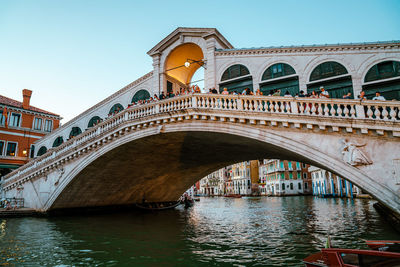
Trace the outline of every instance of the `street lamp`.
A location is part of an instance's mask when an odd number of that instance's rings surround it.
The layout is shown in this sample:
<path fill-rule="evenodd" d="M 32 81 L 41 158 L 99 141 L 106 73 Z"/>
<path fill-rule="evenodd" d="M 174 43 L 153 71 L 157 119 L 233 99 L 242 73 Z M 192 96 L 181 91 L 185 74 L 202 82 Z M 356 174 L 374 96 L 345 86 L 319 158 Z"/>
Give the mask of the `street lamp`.
<path fill-rule="evenodd" d="M 199 60 L 187 59 L 185 63 L 184 64 L 185 67 L 188 68 L 189 68 L 192 63 L 196 63 L 200 65 L 202 67 L 206 69 L 206 63 L 203 59 Z"/>
<path fill-rule="evenodd" d="M 183 67 L 189 68 L 191 64 L 196 63 L 200 65 L 202 67 L 206 69 L 206 61 L 202 59 L 198 60 L 188 59 L 184 62 L 184 65 L 182 65 L 165 70 L 165 72 L 166 72 L 177 69 Z"/>

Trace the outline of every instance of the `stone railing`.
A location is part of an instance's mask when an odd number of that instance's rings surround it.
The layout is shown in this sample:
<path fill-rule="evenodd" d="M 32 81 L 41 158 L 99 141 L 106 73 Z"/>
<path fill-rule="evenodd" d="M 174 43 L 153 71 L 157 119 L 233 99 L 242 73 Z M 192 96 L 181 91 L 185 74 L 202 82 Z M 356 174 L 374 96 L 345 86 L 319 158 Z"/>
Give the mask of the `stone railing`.
<path fill-rule="evenodd" d="M 42 169 L 38 174 L 41 174 L 51 168 L 55 168 L 62 163 L 52 164 L 43 169 L 47 162 L 59 157 L 59 155 L 75 151 L 78 146 L 96 138 L 102 136 L 126 122 L 170 112 L 188 109 L 242 112 L 246 114 L 282 114 L 295 116 L 299 116 L 329 118 L 345 118 L 367 122 L 370 122 L 372 126 L 377 121 L 400 122 L 400 101 L 375 101 L 369 100 L 365 101 L 355 100 L 329 99 L 299 98 L 294 98 L 267 96 L 255 96 L 204 94 L 190 94 L 132 107 L 126 109 L 115 115 L 104 120 L 104 121 L 62 144 L 58 147 L 49 149 L 46 153 L 38 157 L 11 173 L 3 177 L 3 181 L 11 182 L 11 180 L 24 176 L 34 170 Z M 69 155 L 66 159 L 67 161 L 75 156 Z"/>

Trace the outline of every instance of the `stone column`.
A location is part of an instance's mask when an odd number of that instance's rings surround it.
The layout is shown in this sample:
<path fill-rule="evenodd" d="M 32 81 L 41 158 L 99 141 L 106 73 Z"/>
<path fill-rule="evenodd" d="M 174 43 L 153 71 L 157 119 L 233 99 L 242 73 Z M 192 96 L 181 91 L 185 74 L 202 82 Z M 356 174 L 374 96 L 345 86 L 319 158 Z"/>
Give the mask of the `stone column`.
<path fill-rule="evenodd" d="M 357 96 L 361 93 L 362 89 L 362 78 L 358 75 L 354 75 L 352 76 L 352 80 L 353 90 L 354 98 L 357 99 Z"/>
<path fill-rule="evenodd" d="M 306 77 L 302 75 L 301 75 L 299 75 L 299 93 L 302 89 L 306 95 L 307 92 L 306 79 Z"/>
<path fill-rule="evenodd" d="M 215 54 L 215 50 L 216 46 L 215 39 L 211 38 L 207 39 L 206 40 L 206 51 L 202 51 L 205 52 L 204 58 L 206 61 L 206 68 L 204 72 L 204 86 L 206 91 L 210 88 L 211 88 L 215 87 L 217 90 L 216 79 L 216 73 Z"/>
<path fill-rule="evenodd" d="M 160 64 L 160 54 L 157 54 L 153 56 L 153 83 L 152 87 L 153 92 L 157 94 L 158 95 L 161 93 L 162 89 L 162 70 Z"/>

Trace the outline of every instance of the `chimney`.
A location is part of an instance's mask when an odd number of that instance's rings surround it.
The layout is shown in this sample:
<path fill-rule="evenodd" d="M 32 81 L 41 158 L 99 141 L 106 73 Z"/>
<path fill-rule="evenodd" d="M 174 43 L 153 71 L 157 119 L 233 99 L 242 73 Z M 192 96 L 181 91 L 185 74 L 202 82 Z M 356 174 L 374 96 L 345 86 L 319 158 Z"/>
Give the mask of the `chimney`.
<path fill-rule="evenodd" d="M 23 92 L 23 103 L 22 105 L 23 109 L 29 109 L 30 105 L 30 100 L 32 92 L 32 91 L 27 89 L 23 89 L 22 94 Z"/>

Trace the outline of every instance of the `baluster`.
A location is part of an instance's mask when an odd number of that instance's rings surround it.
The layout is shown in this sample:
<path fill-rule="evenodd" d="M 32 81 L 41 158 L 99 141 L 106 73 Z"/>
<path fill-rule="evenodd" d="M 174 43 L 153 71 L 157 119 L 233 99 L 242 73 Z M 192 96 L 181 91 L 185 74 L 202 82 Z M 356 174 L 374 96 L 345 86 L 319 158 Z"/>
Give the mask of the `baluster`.
<path fill-rule="evenodd" d="M 389 114 L 386 107 L 383 107 L 382 114 L 383 120 L 389 120 L 388 116 Z"/>
<path fill-rule="evenodd" d="M 328 117 L 329 116 L 330 116 L 328 104 L 325 104 L 324 109 L 324 116 Z"/>
<path fill-rule="evenodd" d="M 390 108 L 390 116 L 391 120 L 394 120 L 392 121 L 396 120 L 396 111 L 394 107 L 392 105 Z"/>
<path fill-rule="evenodd" d="M 367 107 L 367 118 L 372 119 L 373 111 L 372 112 L 371 107 L 369 104 Z"/>
<path fill-rule="evenodd" d="M 280 107 L 280 105 L 278 103 L 280 102 L 276 101 L 275 103 L 274 110 L 275 108 L 275 112 L 281 112 Z"/>
<path fill-rule="evenodd" d="M 232 99 L 232 109 L 236 110 L 237 108 L 237 101 L 241 101 L 238 99 Z"/>
<path fill-rule="evenodd" d="M 305 109 L 305 113 L 306 115 L 310 115 L 311 110 L 310 109 L 310 105 L 312 105 L 312 103 L 306 103 Z"/>
<path fill-rule="evenodd" d="M 312 115 L 316 115 L 316 106 L 315 108 L 316 103 L 312 103 L 311 114 Z"/>
<path fill-rule="evenodd" d="M 353 118 L 357 117 L 356 116 L 356 112 L 355 105 L 350 105 L 350 116 Z"/>
<path fill-rule="evenodd" d="M 318 104 L 317 108 L 318 106 L 317 111 L 317 115 L 322 116 L 323 116 L 323 112 L 322 103 Z"/>
<path fill-rule="evenodd" d="M 345 105 L 344 108 L 343 112 L 345 117 L 349 117 L 350 115 L 349 116 L 350 110 L 348 109 L 348 105 Z"/>
<path fill-rule="evenodd" d="M 269 101 L 269 109 L 271 113 L 274 113 L 275 111 L 274 106 L 275 108 L 275 103 L 273 101 Z"/>
<path fill-rule="evenodd" d="M 337 112 L 337 116 L 342 117 L 342 109 L 340 104 L 336 106 L 338 106 L 338 107 L 336 111 Z"/>
<path fill-rule="evenodd" d="M 255 99 L 257 100 L 254 100 L 254 109 L 255 111 L 259 111 L 259 100 Z"/>
<path fill-rule="evenodd" d="M 375 115 L 375 119 L 380 119 L 381 112 L 380 111 L 378 107 L 376 105 L 374 115 Z"/>
<path fill-rule="evenodd" d="M 336 111 L 333 104 L 332 106 L 331 104 L 330 114 L 333 118 L 334 117 L 336 113 Z"/>
<path fill-rule="evenodd" d="M 248 105 L 247 100 L 244 99 L 243 102 L 243 110 L 247 110 Z"/>
<path fill-rule="evenodd" d="M 305 107 L 304 109 L 305 103 L 304 102 L 300 102 L 299 105 L 299 113 L 302 114 L 304 113 Z"/>
<path fill-rule="evenodd" d="M 288 102 L 285 102 L 285 105 L 286 113 L 291 113 L 291 105 L 290 101 L 286 101 Z"/>

